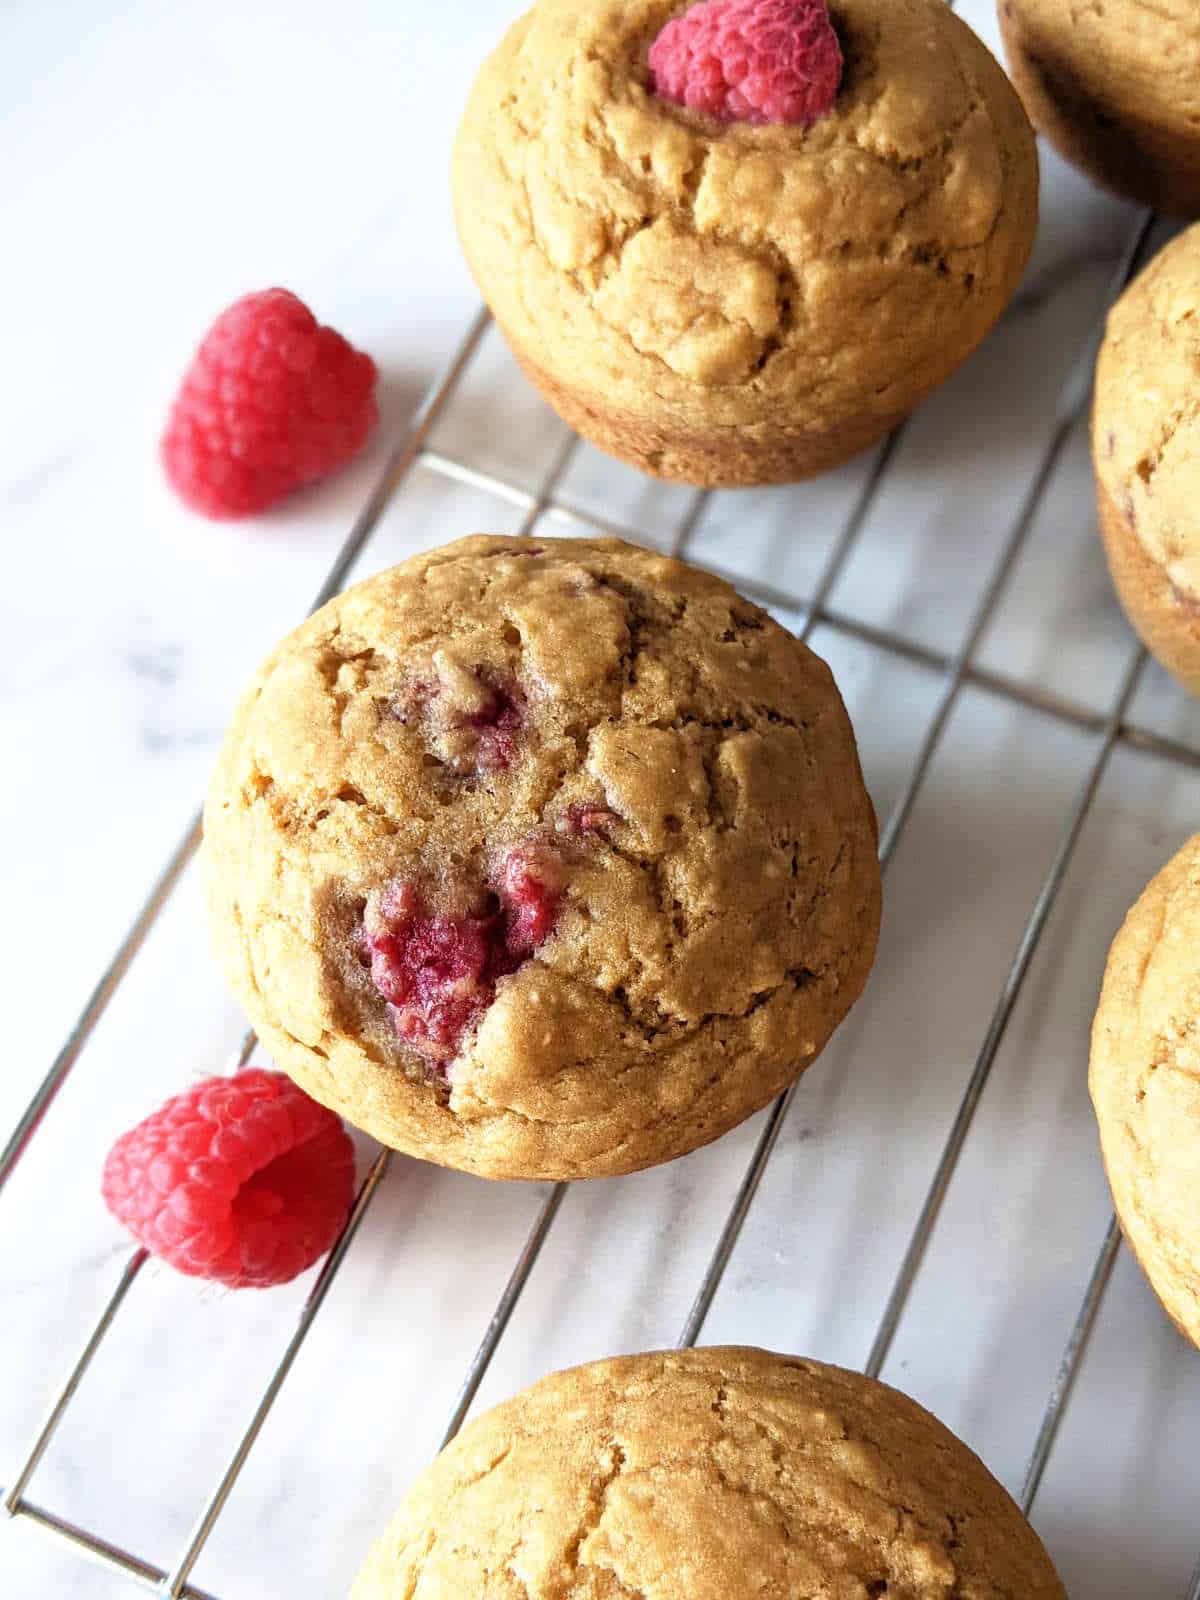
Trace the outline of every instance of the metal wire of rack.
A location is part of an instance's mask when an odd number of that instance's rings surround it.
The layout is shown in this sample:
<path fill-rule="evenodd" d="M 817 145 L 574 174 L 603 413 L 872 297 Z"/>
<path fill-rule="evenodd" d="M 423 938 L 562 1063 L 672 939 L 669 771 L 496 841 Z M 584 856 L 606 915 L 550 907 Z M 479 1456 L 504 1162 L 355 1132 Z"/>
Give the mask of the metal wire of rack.
<path fill-rule="evenodd" d="M 752 598 L 802 614 L 805 640 L 819 624 L 940 676 L 940 690 L 906 782 L 881 833 L 880 858 L 885 871 L 895 853 L 959 697 L 968 685 L 1097 736 L 1096 747 L 1026 921 L 889 1294 L 864 1370 L 877 1376 L 888 1356 L 994 1062 L 1112 754 L 1120 746 L 1200 770 L 1200 751 L 1129 720 L 1128 713 L 1147 658 L 1142 650 L 1133 657 L 1107 713 L 986 668 L 975 659 L 1068 443 L 1088 404 L 1094 342 L 1063 393 L 1054 427 L 958 650 L 949 655 L 839 611 L 829 599 L 886 480 L 904 425 L 879 450 L 808 598 L 728 572 Z M 385 1149 L 372 1161 L 342 1235 L 326 1260 L 225 1470 L 200 1512 L 184 1548 L 168 1566 L 159 1565 L 29 1499 L 27 1490 L 59 1426 L 147 1260 L 144 1249 L 133 1252 L 1 1498 L 4 1509 L 140 1586 L 175 1600 L 216 1600 L 189 1579 L 379 1189 L 392 1157 Z M 430 447 L 430 436 L 458 389 L 491 322 L 481 310 L 392 453 L 312 604 L 315 609 L 340 590 L 388 508 L 417 469 L 487 493 L 521 511 L 519 534 L 528 533 L 543 519 L 565 527 L 638 539 L 638 530 L 610 522 L 561 492 L 580 440 L 567 435 L 534 490 Z M 0 1155 L 0 1189 L 11 1176 L 148 937 L 199 843 L 199 816 L 188 827 Z M 1115 1217 L 1108 1222 L 1029 1455 L 1020 1504 L 1028 1514 L 1034 1503 L 1122 1243 Z M 697 1343 L 799 1085 L 782 1094 L 768 1113 L 678 1338 L 680 1348 Z M 568 1186 L 560 1183 L 548 1190 L 460 1386 L 442 1442 L 451 1440 L 464 1422 L 558 1215 Z M 1107 294 L 1110 302 L 1134 273 L 1144 254 L 1155 218 L 1142 217 Z M 672 553 L 684 556 L 710 495 L 692 494 L 668 544 Z M 230 1071 L 248 1062 L 257 1041 L 249 1032 L 234 1053 Z M 1200 1600 L 1199 1563 L 1183 1600 Z"/>

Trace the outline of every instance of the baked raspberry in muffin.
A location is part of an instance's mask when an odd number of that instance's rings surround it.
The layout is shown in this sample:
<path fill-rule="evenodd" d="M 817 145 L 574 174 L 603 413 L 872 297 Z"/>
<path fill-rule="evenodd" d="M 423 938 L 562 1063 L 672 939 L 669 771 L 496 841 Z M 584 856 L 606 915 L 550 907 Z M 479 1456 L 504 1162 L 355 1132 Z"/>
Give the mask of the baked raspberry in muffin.
<path fill-rule="evenodd" d="M 815 1058 L 864 985 L 875 952 L 880 898 L 874 815 L 862 781 L 852 731 L 828 668 L 803 645 L 718 579 L 620 542 L 520 541 L 476 537 L 415 558 L 333 599 L 270 655 L 236 709 L 210 790 L 205 817 L 205 877 L 216 948 L 232 983 L 274 1059 L 312 1095 L 395 1148 L 494 1177 L 560 1178 L 625 1172 L 666 1160 L 716 1137 L 770 1100 Z"/>
<path fill-rule="evenodd" d="M 454 190 L 460 239 L 480 288 L 525 370 L 569 424 L 604 449 L 657 475 L 712 486 L 794 480 L 829 468 L 880 438 L 976 348 L 1012 296 L 1029 255 L 1036 223 L 1037 167 L 1033 136 L 1016 94 L 984 46 L 941 0 L 834 0 L 752 0 L 537 0 L 480 71 L 455 145 Z"/>

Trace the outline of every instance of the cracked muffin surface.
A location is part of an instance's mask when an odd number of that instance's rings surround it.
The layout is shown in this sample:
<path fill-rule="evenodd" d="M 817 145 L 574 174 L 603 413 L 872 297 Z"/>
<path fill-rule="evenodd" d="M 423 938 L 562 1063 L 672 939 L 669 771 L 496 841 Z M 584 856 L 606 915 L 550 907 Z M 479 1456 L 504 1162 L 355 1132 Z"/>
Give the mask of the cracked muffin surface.
<path fill-rule="evenodd" d="M 999 20 L 1012 75 L 1033 122 L 1062 155 L 1108 189 L 1174 215 L 1191 218 L 1200 213 L 1200 15 L 1194 0 L 998 0 Z"/>
<path fill-rule="evenodd" d="M 455 146 L 454 187 L 459 233 L 477 281 L 522 365 L 570 424 L 605 449 L 659 475 L 715 485 L 787 480 L 824 469 L 869 444 L 899 420 L 979 343 L 1010 299 L 1027 261 L 1036 224 L 1037 166 L 1033 137 L 1017 96 L 986 49 L 940 0 L 841 0 L 830 7 L 846 65 L 834 110 L 810 127 L 716 122 L 656 97 L 650 85 L 646 54 L 657 33 L 686 7 L 664 0 L 541 0 L 512 29 L 478 76 Z"/>
<path fill-rule="evenodd" d="M 471 1423 L 419 1478 L 357 1578 L 352 1600 L 461 1600 L 756 1600 L 769 1595 L 831 1600 L 1065 1600 L 1065 1592 L 1038 1538 L 980 1460 L 930 1414 L 901 1393 L 855 1372 L 751 1349 L 711 1348 L 609 1359 L 553 1375 Z"/>
<path fill-rule="evenodd" d="M 826 664 L 722 580 L 621 542 L 475 538 L 420 555 L 345 592 L 304 623 L 266 661 L 237 706 L 213 779 L 205 812 L 205 884 L 215 945 L 225 971 L 274 1059 L 316 1097 L 395 1148 L 493 1177 L 556 1178 L 622 1173 L 664 1161 L 715 1138 L 769 1101 L 814 1059 L 866 983 L 877 940 L 880 904 L 875 822 L 847 716 Z"/>
<path fill-rule="evenodd" d="M 1126 1239 L 1168 1314 L 1188 1340 L 1200 1347 L 1200 835 L 1192 838 L 1149 884 L 1130 912 L 1112 944 L 1092 1036 L 1090 1085 L 1113 1202 Z"/>
<path fill-rule="evenodd" d="M 1172 239 L 1125 292 L 1111 311 L 1097 364 L 1092 439 L 1101 529 L 1113 578 L 1128 616 L 1152 653 L 1194 693 L 1200 690 L 1200 241 L 1200 223 Z"/>

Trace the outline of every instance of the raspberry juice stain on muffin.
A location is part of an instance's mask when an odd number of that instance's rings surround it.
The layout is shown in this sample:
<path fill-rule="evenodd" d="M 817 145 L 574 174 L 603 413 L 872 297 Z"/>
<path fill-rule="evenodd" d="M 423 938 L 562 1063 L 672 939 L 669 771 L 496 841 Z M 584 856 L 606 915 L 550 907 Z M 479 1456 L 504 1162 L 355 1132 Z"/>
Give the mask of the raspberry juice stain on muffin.
<path fill-rule="evenodd" d="M 518 736 L 524 717 L 525 696 L 513 680 L 481 665 L 463 666 L 441 652 L 434 655 L 436 680 L 420 679 L 393 706 L 394 714 L 403 721 L 419 717 L 431 733 L 431 745 L 439 758 L 460 772 L 502 771 L 514 762 Z"/>
<path fill-rule="evenodd" d="M 875 823 L 846 713 L 825 663 L 722 581 L 666 557 L 613 541 L 472 539 L 418 556 L 334 599 L 273 651 L 243 697 L 227 735 L 206 805 L 204 866 L 217 953 L 266 1046 L 307 1091 L 396 1148 L 493 1177 L 556 1178 L 633 1171 L 707 1143 L 766 1103 L 813 1061 L 861 990 L 873 959 L 880 909 Z"/>

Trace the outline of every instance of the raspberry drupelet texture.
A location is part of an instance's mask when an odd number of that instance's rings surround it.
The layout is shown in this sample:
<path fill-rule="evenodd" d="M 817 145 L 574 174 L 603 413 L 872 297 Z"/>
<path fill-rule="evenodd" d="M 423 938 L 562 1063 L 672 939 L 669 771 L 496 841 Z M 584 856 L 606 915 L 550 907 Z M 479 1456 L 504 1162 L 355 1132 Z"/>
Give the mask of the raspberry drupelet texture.
<path fill-rule="evenodd" d="M 269 1286 L 292 1280 L 329 1250 L 347 1218 L 354 1196 L 354 1148 L 339 1119 L 279 1073 L 250 1068 L 232 1077 L 210 1078 L 174 1098 L 116 1141 L 106 1160 L 101 1187 L 107 1207 L 147 1249 L 183 1273 L 207 1278 L 235 1288 Z"/>
<path fill-rule="evenodd" d="M 666 25 L 652 44 L 648 57 L 655 90 L 660 96 L 721 121 L 810 125 L 831 111 L 840 83 L 844 63 L 825 0 L 703 0 Z"/>
<path fill-rule="evenodd" d="M 423 888 L 405 880 L 394 880 L 371 897 L 364 912 L 364 942 L 375 987 L 389 1006 L 398 1037 L 416 1048 L 444 1078 L 463 1038 L 494 999 L 498 980 L 515 972 L 553 932 L 565 879 L 558 855 L 548 846 L 531 844 L 509 853 L 500 869 L 494 891 L 461 892 L 459 905 L 433 907 Z"/>
<path fill-rule="evenodd" d="M 276 288 L 245 296 L 223 311 L 206 335 L 178 392 L 160 448 L 169 481 L 188 506 L 212 518 L 236 518 L 262 511 L 295 490 L 331 473 L 359 453 L 379 416 L 374 395 L 377 373 L 374 362 L 331 328 L 318 324 L 310 310 L 292 293 Z"/>

